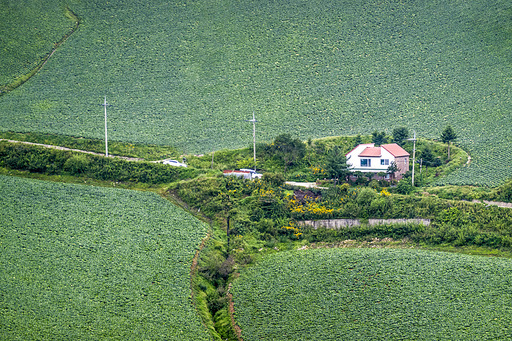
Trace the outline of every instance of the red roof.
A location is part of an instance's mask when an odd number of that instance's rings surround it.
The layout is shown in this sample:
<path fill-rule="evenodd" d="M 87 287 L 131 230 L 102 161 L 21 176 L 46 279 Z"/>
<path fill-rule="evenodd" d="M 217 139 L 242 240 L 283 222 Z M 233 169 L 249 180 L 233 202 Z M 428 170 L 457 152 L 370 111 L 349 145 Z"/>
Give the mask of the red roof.
<path fill-rule="evenodd" d="M 379 147 L 366 147 L 359 155 L 359 157 L 380 157 L 381 155 L 381 148 Z"/>
<path fill-rule="evenodd" d="M 375 145 L 372 143 L 370 144 L 361 144 L 353 148 L 350 152 L 346 153 L 345 157 L 346 156 L 349 155 L 351 153 L 360 146 L 362 146 L 366 145 L 372 147 Z"/>
<path fill-rule="evenodd" d="M 395 143 L 391 143 L 393 144 L 387 144 L 380 146 L 385 149 L 395 157 L 398 157 L 409 156 L 410 154 L 397 144 Z"/>

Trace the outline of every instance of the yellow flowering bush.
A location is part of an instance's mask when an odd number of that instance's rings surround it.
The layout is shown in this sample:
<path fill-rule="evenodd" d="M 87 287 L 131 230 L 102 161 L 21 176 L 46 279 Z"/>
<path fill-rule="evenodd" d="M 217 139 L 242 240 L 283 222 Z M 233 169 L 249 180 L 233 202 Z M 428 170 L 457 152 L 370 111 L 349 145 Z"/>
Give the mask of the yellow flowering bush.
<path fill-rule="evenodd" d="M 381 196 L 388 197 L 391 195 L 386 189 L 382 189 L 380 193 Z"/>

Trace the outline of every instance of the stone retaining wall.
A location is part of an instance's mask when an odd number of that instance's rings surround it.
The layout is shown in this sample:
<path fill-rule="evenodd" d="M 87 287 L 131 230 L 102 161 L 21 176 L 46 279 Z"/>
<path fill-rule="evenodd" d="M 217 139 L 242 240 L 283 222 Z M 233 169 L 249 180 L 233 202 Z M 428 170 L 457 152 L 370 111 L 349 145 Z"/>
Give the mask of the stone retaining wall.
<path fill-rule="evenodd" d="M 329 219 L 325 220 L 313 220 L 299 221 L 298 224 L 302 226 L 306 226 L 306 225 L 314 227 L 316 229 L 320 227 L 325 228 L 332 229 L 336 229 L 349 228 L 353 226 L 358 226 L 362 225 L 360 219 Z M 426 226 L 430 226 L 431 220 L 429 219 L 368 219 L 368 225 L 391 224 L 417 224 Z"/>

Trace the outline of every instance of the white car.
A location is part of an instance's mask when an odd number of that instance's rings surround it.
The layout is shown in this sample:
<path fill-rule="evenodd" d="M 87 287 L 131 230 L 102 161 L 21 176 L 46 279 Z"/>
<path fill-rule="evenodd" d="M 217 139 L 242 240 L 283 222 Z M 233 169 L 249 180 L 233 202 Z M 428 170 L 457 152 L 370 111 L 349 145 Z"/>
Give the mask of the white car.
<path fill-rule="evenodd" d="M 163 163 L 164 164 L 173 166 L 178 167 L 187 167 L 187 165 L 176 160 L 164 160 Z"/>
<path fill-rule="evenodd" d="M 258 173 L 253 169 L 240 169 L 240 171 L 250 172 L 251 174 L 251 178 L 253 179 L 258 178 L 259 180 L 262 176 L 262 174 Z"/>

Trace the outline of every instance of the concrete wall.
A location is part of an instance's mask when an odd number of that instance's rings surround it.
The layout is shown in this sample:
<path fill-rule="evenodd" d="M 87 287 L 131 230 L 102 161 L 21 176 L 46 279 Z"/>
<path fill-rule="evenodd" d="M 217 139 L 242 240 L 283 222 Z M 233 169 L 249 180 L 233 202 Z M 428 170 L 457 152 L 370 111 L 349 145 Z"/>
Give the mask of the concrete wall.
<path fill-rule="evenodd" d="M 299 221 L 298 225 L 302 226 L 306 226 L 308 225 L 313 227 L 316 229 L 320 227 L 325 228 L 332 229 L 336 229 L 349 228 L 353 226 L 357 226 L 362 225 L 359 219 L 330 219 L 326 220 L 313 220 Z M 368 219 L 368 225 L 391 224 L 416 224 L 428 226 L 430 225 L 431 221 L 430 219 Z"/>

